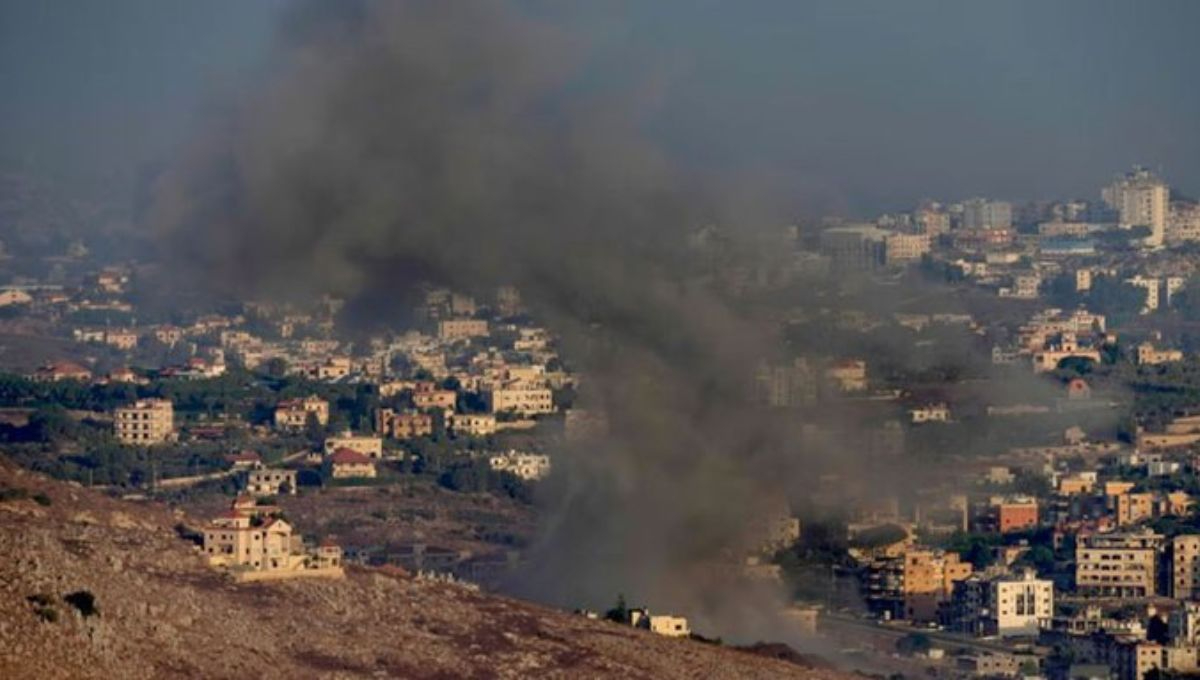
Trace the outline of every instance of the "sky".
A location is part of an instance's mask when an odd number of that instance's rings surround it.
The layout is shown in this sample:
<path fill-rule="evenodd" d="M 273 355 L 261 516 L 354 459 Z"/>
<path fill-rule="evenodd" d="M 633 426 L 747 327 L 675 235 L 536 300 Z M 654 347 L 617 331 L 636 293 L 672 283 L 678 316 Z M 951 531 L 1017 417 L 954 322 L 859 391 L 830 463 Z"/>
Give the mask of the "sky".
<path fill-rule="evenodd" d="M 690 170 L 739 173 L 789 196 L 799 211 L 857 214 L 904 208 L 925 197 L 952 200 L 979 194 L 1007 199 L 1096 198 L 1101 185 L 1136 162 L 1159 170 L 1185 194 L 1200 195 L 1200 42 L 1194 39 L 1200 4 L 1189 0 L 932 1 L 662 0 L 654 2 L 553 3 L 539 11 L 555 14 L 594 44 L 589 77 L 628 83 L 653 109 L 647 132 Z M 63 173 L 125 175 L 168 160 L 206 111 L 259 75 L 273 43 L 278 15 L 290 0 L 44 0 L 0 0 L 0 157 Z"/>

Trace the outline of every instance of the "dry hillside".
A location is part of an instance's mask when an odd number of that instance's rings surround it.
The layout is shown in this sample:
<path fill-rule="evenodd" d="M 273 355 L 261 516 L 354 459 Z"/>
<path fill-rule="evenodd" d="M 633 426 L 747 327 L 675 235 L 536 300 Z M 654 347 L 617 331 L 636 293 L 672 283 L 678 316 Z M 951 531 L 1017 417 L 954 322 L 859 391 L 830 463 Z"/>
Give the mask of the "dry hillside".
<path fill-rule="evenodd" d="M 176 518 L 161 505 L 125 503 L 23 471 L 0 457 L 0 647 L 0 678 L 126 678 L 200 677 L 209 678 L 496 678 L 539 677 L 705 678 L 835 678 L 839 675 L 690 640 L 674 640 L 452 585 L 419 581 L 397 571 L 354 569 L 341 581 L 312 580 L 235 585 L 203 565 L 195 547 L 175 535 Z"/>

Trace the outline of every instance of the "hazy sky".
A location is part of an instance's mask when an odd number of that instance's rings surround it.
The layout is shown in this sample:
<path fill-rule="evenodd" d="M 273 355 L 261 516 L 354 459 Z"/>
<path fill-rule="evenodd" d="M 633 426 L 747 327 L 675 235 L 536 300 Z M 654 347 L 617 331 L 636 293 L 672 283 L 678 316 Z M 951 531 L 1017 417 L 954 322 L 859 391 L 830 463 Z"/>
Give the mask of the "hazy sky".
<path fill-rule="evenodd" d="M 1065 1 L 932 1 L 658 0 L 651 2 L 560 3 L 598 44 L 596 76 L 654 83 L 655 131 L 686 163 L 703 168 L 740 168 L 809 205 L 862 211 L 902 207 L 924 196 L 952 199 L 980 193 L 1006 198 L 1096 197 L 1099 185 L 1134 162 L 1161 168 L 1171 182 L 1192 196 L 1200 192 L 1200 62 L 1200 2 L 1187 0 L 1145 2 Z M 254 71 L 269 51 L 275 16 L 287 0 L 0 0 L 0 153 L 59 169 L 75 167 L 120 172 L 164 155 L 188 128 L 196 110 Z"/>

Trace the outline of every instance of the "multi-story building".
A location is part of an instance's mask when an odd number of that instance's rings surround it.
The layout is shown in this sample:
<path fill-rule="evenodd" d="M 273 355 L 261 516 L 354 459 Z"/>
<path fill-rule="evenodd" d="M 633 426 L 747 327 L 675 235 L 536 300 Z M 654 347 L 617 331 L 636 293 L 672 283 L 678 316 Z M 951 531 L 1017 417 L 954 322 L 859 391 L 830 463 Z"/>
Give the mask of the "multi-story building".
<path fill-rule="evenodd" d="M 763 361 L 759 366 L 755 375 L 758 399 L 762 403 L 773 408 L 785 408 L 813 404 L 817 398 L 817 385 L 808 362 L 803 358 L 797 358 L 790 364 L 773 364 Z"/>
<path fill-rule="evenodd" d="M 954 584 L 948 612 L 949 624 L 955 630 L 981 636 L 996 635 L 1004 637 L 1034 637 L 1049 621 L 1053 614 L 1054 593 L 1052 581 L 1038 578 L 1033 570 L 1025 570 L 1019 574 L 1002 573 L 989 575 L 976 574 Z"/>
<path fill-rule="evenodd" d="M 1191 534 L 1176 536 L 1171 541 L 1166 556 L 1166 571 L 1170 579 L 1168 594 L 1173 598 L 1179 600 L 1191 600 L 1200 594 L 1200 535 Z"/>
<path fill-rule="evenodd" d="M 297 490 L 297 470 L 264 467 L 260 465 L 247 471 L 245 489 L 248 494 L 258 497 L 273 496 L 283 494 L 295 494 Z"/>
<path fill-rule="evenodd" d="M 380 408 L 376 414 L 376 432 L 397 439 L 409 439 L 418 437 L 433 435 L 433 418 L 429 414 L 414 412 L 398 412 L 388 408 Z"/>
<path fill-rule="evenodd" d="M 377 468 L 373 459 L 363 454 L 348 448 L 342 448 L 336 450 L 325 459 L 327 472 L 332 479 L 369 478 L 377 477 Z"/>
<path fill-rule="evenodd" d="M 1006 533 L 1033 529 L 1038 526 L 1039 518 L 1039 507 L 1036 499 L 1025 497 L 1017 497 L 1013 498 L 999 499 L 992 505 L 991 514 L 994 519 L 995 530 L 1001 533 Z"/>
<path fill-rule="evenodd" d="M 1162 282 L 1157 278 L 1138 275 L 1125 280 L 1125 283 L 1143 289 L 1146 294 L 1145 300 L 1143 304 L 1142 314 L 1157 310 L 1160 305 L 1160 299 L 1159 290 Z"/>
<path fill-rule="evenodd" d="M 324 426 L 328 424 L 329 418 L 329 403 L 313 394 L 302 399 L 292 399 L 279 402 L 276 407 L 274 421 L 277 428 L 287 430 L 300 430 L 306 427 L 310 416 L 314 418 L 319 425 Z"/>
<path fill-rule="evenodd" d="M 1076 558 L 1076 589 L 1080 594 L 1090 596 L 1143 597 L 1153 596 L 1156 592 L 1159 558 L 1159 552 L 1163 544 L 1163 536 L 1151 532 L 1134 533 L 1095 534 L 1077 537 Z"/>
<path fill-rule="evenodd" d="M 487 436 L 495 433 L 497 428 L 495 415 L 490 414 L 457 414 L 452 417 L 450 425 L 455 434 L 479 437 Z"/>
<path fill-rule="evenodd" d="M 1200 204 L 1190 201 L 1170 201 L 1166 235 L 1166 240 L 1170 243 L 1176 243 L 1200 240 Z"/>
<path fill-rule="evenodd" d="M 1012 207 L 1010 203 L 1002 201 L 991 201 L 980 197 L 962 202 L 962 228 L 968 230 L 985 230 L 1008 229 L 1012 226 Z"/>
<path fill-rule="evenodd" d="M 1133 171 L 1118 179 L 1102 191 L 1102 197 L 1109 206 L 1118 213 L 1119 226 L 1126 228 L 1138 226 L 1149 227 L 1151 234 L 1144 240 L 1147 246 L 1156 247 L 1164 244 L 1168 216 L 1169 188 L 1166 183 L 1145 168 L 1135 167 Z"/>
<path fill-rule="evenodd" d="M 886 264 L 890 265 L 903 264 L 921 259 L 921 257 L 930 252 L 932 239 L 928 234 L 909 234 L 893 233 L 884 238 L 884 254 Z"/>
<path fill-rule="evenodd" d="M 302 545 L 299 535 L 294 535 L 291 525 L 281 519 L 270 519 L 256 526 L 251 516 L 232 511 L 213 520 L 203 531 L 203 550 L 212 565 L 229 567 L 238 566 L 265 571 L 296 569 L 298 562 L 303 562 Z"/>
<path fill-rule="evenodd" d="M 869 564 L 866 573 L 866 597 L 868 604 L 874 611 L 898 618 L 929 621 L 936 617 L 938 604 L 946 599 L 952 591 L 954 583 L 968 577 L 972 571 L 971 564 L 960 560 L 956 553 L 929 549 L 910 549 L 901 555 L 878 559 Z"/>
<path fill-rule="evenodd" d="M 427 391 L 417 391 L 413 393 L 412 400 L 415 407 L 422 410 L 431 409 L 446 410 L 451 411 L 455 409 L 457 398 L 457 393 L 453 390 L 429 390 Z"/>
<path fill-rule="evenodd" d="M 876 270 L 886 262 L 886 251 L 885 242 L 890 233 L 869 224 L 862 224 L 828 228 L 820 234 L 820 251 L 829 257 L 833 267 L 844 270 Z"/>
<path fill-rule="evenodd" d="M 114 415 L 114 428 L 117 439 L 123 444 L 138 445 L 148 445 L 168 441 L 174 437 L 173 405 L 171 401 L 163 399 L 143 399 L 128 406 L 116 408 Z"/>
<path fill-rule="evenodd" d="M 836 385 L 841 392 L 857 392 L 866 390 L 868 386 L 867 367 L 866 361 L 858 359 L 846 359 L 837 362 L 825 370 L 825 378 Z"/>
<path fill-rule="evenodd" d="M 1183 361 L 1183 354 L 1181 350 L 1163 349 L 1157 349 L 1152 343 L 1146 342 L 1138 345 L 1135 349 L 1135 360 L 1138 365 L 1154 365 L 1164 363 Z"/>
<path fill-rule="evenodd" d="M 553 394 L 550 389 L 542 388 L 525 388 L 518 386 L 494 388 L 483 392 L 484 399 L 488 409 L 493 414 L 506 412 L 515 413 L 526 416 L 552 413 L 556 410 L 553 401 Z"/>
<path fill-rule="evenodd" d="M 443 340 L 449 341 L 487 336 L 489 332 L 487 320 L 466 318 L 464 319 L 447 319 L 438 322 L 438 337 Z"/>

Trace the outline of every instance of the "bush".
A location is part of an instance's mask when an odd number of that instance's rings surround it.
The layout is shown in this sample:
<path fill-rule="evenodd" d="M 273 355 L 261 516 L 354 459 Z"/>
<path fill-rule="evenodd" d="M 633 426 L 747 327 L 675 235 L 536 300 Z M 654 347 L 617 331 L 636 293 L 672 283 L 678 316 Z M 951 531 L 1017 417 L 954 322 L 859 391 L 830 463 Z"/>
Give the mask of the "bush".
<path fill-rule="evenodd" d="M 33 495 L 32 498 L 36 503 L 42 506 L 50 506 L 52 502 L 50 498 L 44 493 L 38 493 Z"/>
<path fill-rule="evenodd" d="M 89 591 L 85 590 L 80 590 L 64 596 L 64 601 L 76 608 L 81 613 L 84 618 L 90 617 L 99 614 L 96 604 L 95 596 Z"/>

